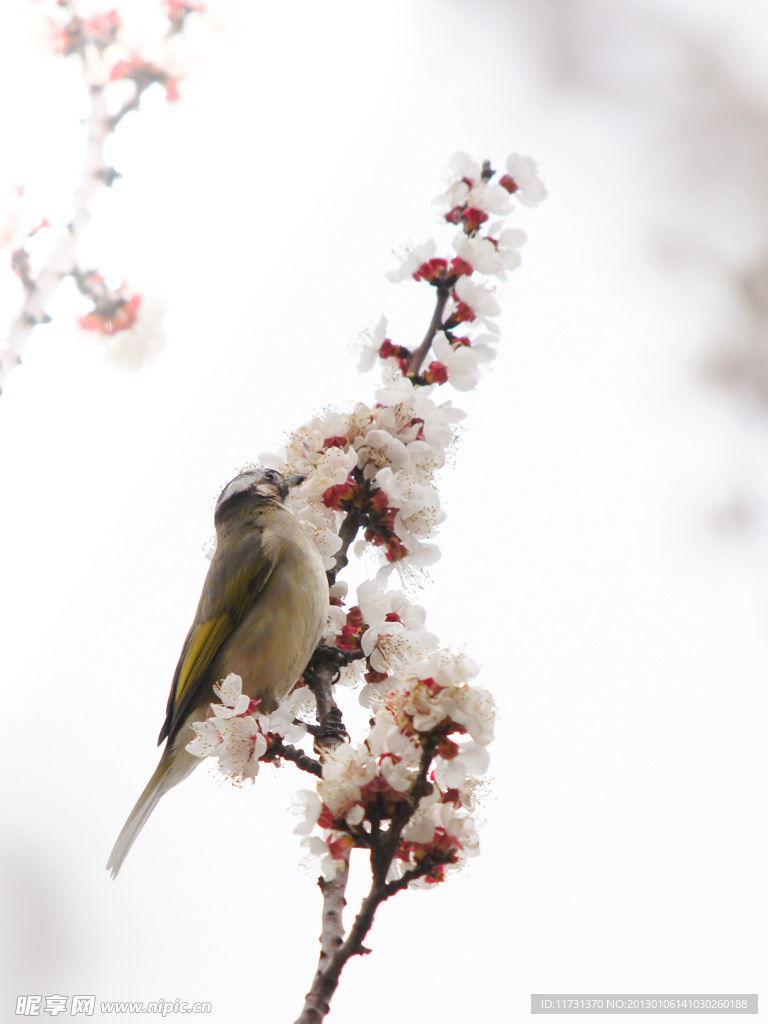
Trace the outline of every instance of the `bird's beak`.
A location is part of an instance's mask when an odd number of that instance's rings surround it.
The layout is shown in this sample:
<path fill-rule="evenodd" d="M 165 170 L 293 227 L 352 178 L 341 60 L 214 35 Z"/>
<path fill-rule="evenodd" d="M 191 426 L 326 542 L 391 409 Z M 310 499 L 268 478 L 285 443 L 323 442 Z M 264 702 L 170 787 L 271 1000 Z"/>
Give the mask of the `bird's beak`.
<path fill-rule="evenodd" d="M 298 474 L 294 474 L 285 478 L 285 483 L 288 485 L 289 489 L 294 487 L 302 483 L 306 479 L 304 475 Z"/>

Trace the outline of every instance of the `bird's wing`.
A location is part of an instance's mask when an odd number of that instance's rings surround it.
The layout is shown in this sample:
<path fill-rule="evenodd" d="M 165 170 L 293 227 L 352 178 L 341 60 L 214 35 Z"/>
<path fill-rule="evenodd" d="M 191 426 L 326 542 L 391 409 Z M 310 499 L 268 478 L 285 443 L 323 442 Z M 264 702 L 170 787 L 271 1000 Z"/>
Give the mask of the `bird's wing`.
<path fill-rule="evenodd" d="M 169 697 L 166 718 L 157 743 L 171 737 L 205 682 L 205 675 L 217 653 L 248 612 L 270 578 L 275 565 L 274 560 L 268 557 L 258 535 L 252 534 L 233 550 L 231 543 L 227 545 L 226 557 L 220 555 L 220 549 L 215 553 L 205 584 L 194 622 L 186 639 L 176 670 Z"/>

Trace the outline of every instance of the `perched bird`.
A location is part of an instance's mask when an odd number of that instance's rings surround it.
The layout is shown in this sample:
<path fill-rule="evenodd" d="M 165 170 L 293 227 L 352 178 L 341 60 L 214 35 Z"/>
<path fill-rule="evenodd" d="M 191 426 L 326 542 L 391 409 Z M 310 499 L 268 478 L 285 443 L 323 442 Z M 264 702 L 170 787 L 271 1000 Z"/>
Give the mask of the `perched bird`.
<path fill-rule="evenodd" d="M 261 700 L 260 710 L 270 712 L 302 674 L 323 632 L 329 601 L 328 585 L 322 559 L 310 537 L 285 505 L 290 488 L 304 480 L 299 475 L 285 477 L 275 470 L 253 469 L 242 473 L 227 484 L 216 504 L 214 517 L 217 543 L 194 620 L 183 647 L 172 684 L 165 721 L 157 743 L 168 740 L 160 762 L 123 827 L 106 866 L 115 878 L 130 848 L 163 794 L 187 777 L 201 760 L 184 749 L 194 737 L 189 723 L 203 720 L 214 697 L 213 685 L 232 672 L 242 677 L 242 692 Z"/>

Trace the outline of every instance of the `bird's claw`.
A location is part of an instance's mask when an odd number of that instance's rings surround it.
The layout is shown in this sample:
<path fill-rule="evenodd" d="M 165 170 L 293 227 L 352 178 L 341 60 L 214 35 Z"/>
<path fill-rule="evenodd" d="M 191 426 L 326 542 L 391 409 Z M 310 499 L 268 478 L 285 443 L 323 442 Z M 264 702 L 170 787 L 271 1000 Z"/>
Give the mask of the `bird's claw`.
<path fill-rule="evenodd" d="M 321 751 L 325 748 L 337 746 L 340 742 L 349 742 L 349 736 L 343 722 L 340 710 L 334 706 L 326 714 L 321 724 L 311 729 L 313 737 L 313 746 L 316 751 Z"/>

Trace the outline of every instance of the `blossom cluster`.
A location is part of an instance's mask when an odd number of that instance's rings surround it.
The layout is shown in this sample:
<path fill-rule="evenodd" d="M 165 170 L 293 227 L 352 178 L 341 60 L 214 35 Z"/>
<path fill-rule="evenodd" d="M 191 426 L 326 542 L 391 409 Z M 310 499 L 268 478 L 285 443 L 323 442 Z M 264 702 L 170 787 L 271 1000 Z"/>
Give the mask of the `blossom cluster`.
<path fill-rule="evenodd" d="M 442 649 L 405 667 L 400 677 L 389 679 L 389 689 L 379 700 L 368 737 L 362 744 L 338 746 L 324 761 L 323 776 L 316 793 L 303 792 L 304 819 L 296 829 L 312 854 L 322 856 L 325 877 L 333 877 L 337 864 L 351 847 L 370 848 L 372 835 L 385 824 L 402 823 L 396 851 L 388 870 L 387 881 L 407 877 L 412 884 L 430 884 L 444 880 L 447 865 L 457 866 L 479 851 L 475 813 L 478 776 L 488 769 L 487 746 L 493 735 L 494 706 L 491 694 L 469 682 L 478 674 L 476 663 Z M 315 828 L 322 830 L 320 836 L 308 834 Z"/>
<path fill-rule="evenodd" d="M 275 455 L 263 455 L 261 461 L 285 472 L 303 474 L 305 482 L 293 490 L 292 509 L 313 538 L 329 569 L 342 543 L 339 535 L 343 521 L 351 515 L 364 532 L 360 548 L 371 545 L 383 553 L 385 564 L 427 566 L 440 557 L 436 546 L 428 542 L 444 517 L 434 482 L 435 471 L 445 463 L 447 449 L 454 439 L 454 425 L 465 415 L 448 401 L 438 405 L 433 399 L 434 387 L 421 387 L 404 377 L 376 391 L 374 406 L 359 403 L 349 414 L 331 412 L 302 426 L 290 437 L 285 448 Z"/>
<path fill-rule="evenodd" d="M 491 290 L 474 276 L 494 275 L 502 278 L 521 261 L 517 249 L 526 240 L 523 232 L 496 221 L 482 234 L 491 213 L 502 218 L 512 210 L 513 196 L 530 205 L 547 195 L 530 157 L 510 156 L 503 176 L 459 153 L 451 159 L 451 184 L 440 199 L 445 221 L 462 228 L 453 243 L 455 258 L 435 258 L 436 244 L 433 239 L 413 249 L 390 278 L 397 281 L 409 277 L 436 288 L 443 315 L 426 354 L 395 344 L 387 336 L 387 319 L 382 317 L 361 357 L 361 369 L 370 368 L 378 355 L 384 369 L 384 380 L 372 405 L 358 404 L 350 413 L 330 412 L 314 418 L 294 432 L 281 452 L 260 457 L 264 465 L 305 476 L 305 482 L 293 492 L 293 509 L 314 539 L 329 570 L 342 544 L 340 533 L 343 521 L 351 515 L 364 532 L 359 547 L 373 546 L 383 554 L 385 576 L 393 565 L 425 567 L 439 559 L 439 549 L 431 540 L 444 517 L 435 483 L 436 472 L 443 466 L 458 423 L 466 415 L 449 400 L 438 402 L 437 391 L 443 383 L 465 392 L 478 384 L 480 364 L 493 359 L 499 330 L 493 319 L 501 310 Z"/>
<path fill-rule="evenodd" d="M 311 855 L 321 858 L 326 878 L 334 877 L 337 863 L 353 847 L 371 849 L 372 837 L 386 827 L 399 829 L 397 845 L 388 872 L 388 881 L 404 878 L 411 884 L 430 884 L 444 880 L 446 867 L 457 866 L 478 852 L 475 812 L 478 778 L 488 767 L 487 746 L 493 735 L 494 705 L 490 693 L 470 683 L 479 670 L 469 658 L 442 649 L 404 666 L 400 677 L 389 677 L 387 691 L 379 698 L 368 737 L 361 745 L 342 744 L 325 755 L 317 791 L 304 790 L 299 794 L 304 820 L 296 827 Z M 193 725 L 196 736 L 185 748 L 197 757 L 215 756 L 225 777 L 253 781 L 263 760 L 275 760 L 276 743 L 301 739 L 306 730 L 294 717 L 297 707 L 306 700 L 303 688 L 293 691 L 270 716 L 260 714 L 257 701 L 242 693 L 241 678 L 232 674 L 215 687 L 220 703 L 211 704 L 212 716 Z"/>
<path fill-rule="evenodd" d="M 232 673 L 213 688 L 221 703 L 211 704 L 212 717 L 191 724 L 196 736 L 186 747 L 189 752 L 201 758 L 210 756 L 218 759 L 218 768 L 224 776 L 237 781 L 254 781 L 259 771 L 260 763 L 277 739 L 296 742 L 306 734 L 306 727 L 296 722 L 294 717 L 296 710 L 307 702 L 309 692 L 300 688 L 293 691 L 271 715 L 265 715 L 258 710 L 260 702 L 242 693 L 242 679 Z"/>
<path fill-rule="evenodd" d="M 495 173 L 488 162 L 480 163 L 464 153 L 454 154 L 449 163 L 450 178 L 447 190 L 435 201 L 446 223 L 460 227 L 452 242 L 453 256 L 436 256 L 437 244 L 433 238 L 409 250 L 398 267 L 387 275 L 394 283 L 410 278 L 433 287 L 445 301 L 439 329 L 431 344 L 431 358 L 423 372 L 415 363 L 414 352 L 386 337 L 386 320 L 373 332 L 361 356 L 360 369 L 369 369 L 379 357 L 389 369 L 420 383 L 452 384 L 459 391 L 470 391 L 478 383 L 481 365 L 493 359 L 500 331 L 495 319 L 500 312 L 499 303 L 484 278 L 506 279 L 507 272 L 515 269 L 521 262 L 519 250 L 527 238 L 523 231 L 505 226 L 505 217 L 512 212 L 515 198 L 530 206 L 540 202 L 548 195 L 531 157 L 513 154 L 508 157 L 504 174 Z"/>

